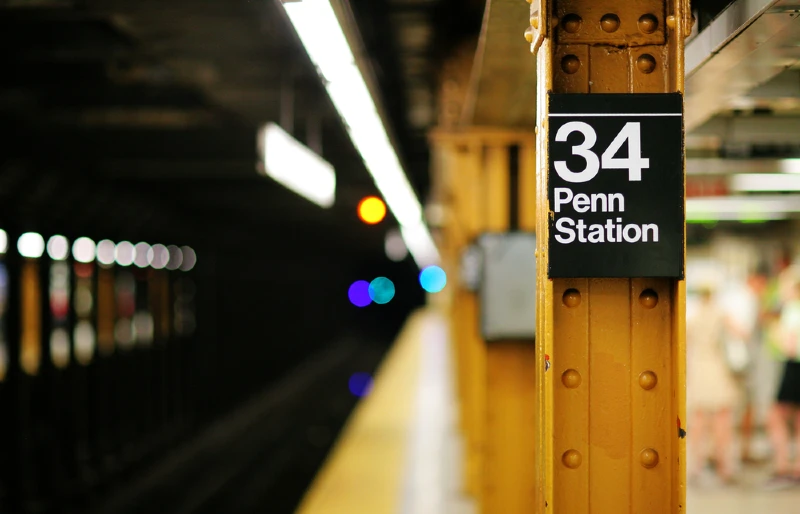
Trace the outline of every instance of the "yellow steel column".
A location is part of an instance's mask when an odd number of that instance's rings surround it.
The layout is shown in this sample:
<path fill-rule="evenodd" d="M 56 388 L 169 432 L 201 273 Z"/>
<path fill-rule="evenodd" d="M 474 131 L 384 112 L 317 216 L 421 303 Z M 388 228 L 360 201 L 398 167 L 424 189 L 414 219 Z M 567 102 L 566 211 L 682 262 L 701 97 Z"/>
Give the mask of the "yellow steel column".
<path fill-rule="evenodd" d="M 464 329 L 464 343 L 466 363 L 465 372 L 466 397 L 465 402 L 467 452 L 466 487 L 468 492 L 480 503 L 483 463 L 485 420 L 485 412 L 486 348 L 479 331 L 479 320 L 478 299 L 474 293 L 463 291 L 462 317 L 460 321 Z M 466 194 L 459 212 L 465 221 L 467 239 L 466 244 L 472 243 L 482 230 L 485 222 L 485 202 L 482 189 L 482 171 L 484 156 L 483 147 L 480 140 L 470 138 L 467 146 L 462 149 L 464 158 L 462 172 L 456 180 L 462 180 Z"/>
<path fill-rule="evenodd" d="M 534 429 L 535 415 L 534 406 L 531 400 L 535 394 L 535 383 L 532 371 L 535 364 L 534 345 L 527 341 L 490 342 L 487 346 L 486 423 L 485 445 L 484 490 L 480 511 L 484 513 L 520 514 L 533 512 L 535 501 L 535 482 L 533 473 L 535 438 Z M 488 201 L 488 230 L 498 232 L 509 231 L 509 156 L 510 144 L 518 142 L 513 140 L 491 145 L 487 152 L 485 195 Z M 528 137 L 527 145 L 521 144 L 519 163 L 519 217 L 521 230 L 533 230 L 535 219 L 535 166 L 532 137 Z"/>
<path fill-rule="evenodd" d="M 683 91 L 683 42 L 690 26 L 687 1 L 643 0 L 533 0 L 528 38 L 537 54 L 538 94 L 538 291 L 536 367 L 537 380 L 537 511 L 564 514 L 680 513 L 685 511 L 684 470 L 685 445 L 676 426 L 684 416 L 685 383 L 684 332 L 685 291 L 683 281 L 668 279 L 548 279 L 547 137 L 548 115 L 547 93 L 639 93 Z M 544 373 L 545 355 L 550 357 L 552 368 Z"/>
<path fill-rule="evenodd" d="M 473 293 L 459 286 L 454 293 L 451 314 L 451 327 L 457 366 L 457 376 L 460 405 L 460 421 L 465 443 L 465 463 L 464 478 L 466 492 L 478 500 L 480 493 L 485 403 L 485 348 L 479 334 L 477 297 Z M 445 189 L 446 202 L 453 215 L 445 237 L 452 238 L 451 243 L 458 256 L 474 240 L 482 229 L 484 206 L 481 188 L 481 171 L 483 156 L 483 148 L 479 140 L 467 134 L 440 134 L 433 138 L 434 145 L 444 149 L 446 169 L 441 172 L 446 176 L 447 185 Z"/>
<path fill-rule="evenodd" d="M 456 287 L 451 308 L 453 344 L 458 371 L 462 427 L 466 444 L 465 480 L 466 492 L 475 498 L 482 513 L 502 512 L 509 514 L 531 512 L 534 507 L 534 481 L 535 409 L 531 400 L 536 390 L 532 371 L 535 361 L 534 347 L 530 342 L 516 341 L 486 343 L 481 336 L 478 297 L 472 292 Z M 536 181 L 535 138 L 532 133 L 473 127 L 450 132 L 438 131 L 431 138 L 443 168 L 437 173 L 444 183 L 441 198 L 454 215 L 447 223 L 444 236 L 448 250 L 460 254 L 483 232 L 505 232 L 509 230 L 510 199 L 509 153 L 511 145 L 519 145 L 519 229 L 534 232 L 536 219 Z"/>

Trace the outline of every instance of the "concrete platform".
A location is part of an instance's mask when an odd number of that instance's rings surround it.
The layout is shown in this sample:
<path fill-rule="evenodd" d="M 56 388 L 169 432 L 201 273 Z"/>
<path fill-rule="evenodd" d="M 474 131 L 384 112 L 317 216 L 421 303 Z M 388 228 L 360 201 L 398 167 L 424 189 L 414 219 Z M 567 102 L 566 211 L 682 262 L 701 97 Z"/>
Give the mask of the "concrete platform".
<path fill-rule="evenodd" d="M 446 322 L 443 316 L 431 309 L 418 311 L 410 318 L 378 373 L 371 393 L 361 401 L 325 465 L 310 488 L 296 514 L 478 514 L 475 503 L 461 493 L 462 443 L 457 427 L 457 404 Z M 762 466 L 742 469 L 741 484 L 734 487 L 724 487 L 715 483 L 712 477 L 703 477 L 698 486 L 689 489 L 687 495 L 687 514 L 800 514 L 800 487 L 782 491 L 767 491 L 762 486 L 768 471 Z"/>

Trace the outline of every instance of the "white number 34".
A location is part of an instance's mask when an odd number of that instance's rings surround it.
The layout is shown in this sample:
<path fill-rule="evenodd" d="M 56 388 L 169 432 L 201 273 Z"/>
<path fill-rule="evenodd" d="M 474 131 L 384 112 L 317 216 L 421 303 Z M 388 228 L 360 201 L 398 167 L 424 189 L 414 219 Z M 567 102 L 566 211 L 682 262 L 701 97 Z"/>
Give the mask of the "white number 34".
<path fill-rule="evenodd" d="M 649 158 L 641 158 L 641 130 L 639 122 L 628 122 L 622 129 L 603 153 L 599 159 L 597 155 L 592 149 L 597 139 L 597 134 L 592 126 L 583 122 L 573 121 L 565 124 L 558 129 L 555 139 L 556 142 L 566 142 L 569 135 L 575 132 L 580 132 L 584 138 L 582 143 L 572 147 L 572 154 L 583 158 L 586 162 L 585 168 L 577 172 L 570 170 L 565 161 L 558 161 L 554 163 L 556 171 L 563 180 L 573 183 L 581 183 L 590 181 L 597 175 L 602 165 L 602 169 L 628 169 L 628 181 L 642 181 L 642 169 L 649 169 Z M 621 148 L 625 141 L 628 141 L 628 158 L 613 157 Z"/>

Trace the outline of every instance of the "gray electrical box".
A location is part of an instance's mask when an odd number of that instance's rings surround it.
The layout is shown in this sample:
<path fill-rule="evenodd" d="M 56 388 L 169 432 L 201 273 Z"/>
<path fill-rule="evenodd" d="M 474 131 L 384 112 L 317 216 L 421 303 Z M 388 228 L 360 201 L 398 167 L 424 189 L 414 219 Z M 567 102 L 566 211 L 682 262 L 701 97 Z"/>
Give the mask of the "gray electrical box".
<path fill-rule="evenodd" d="M 535 339 L 536 313 L 536 239 L 534 234 L 517 232 L 511 233 L 483 234 L 478 242 L 482 255 L 482 279 L 480 285 L 481 332 L 485 341 L 516 340 L 531 340 Z"/>

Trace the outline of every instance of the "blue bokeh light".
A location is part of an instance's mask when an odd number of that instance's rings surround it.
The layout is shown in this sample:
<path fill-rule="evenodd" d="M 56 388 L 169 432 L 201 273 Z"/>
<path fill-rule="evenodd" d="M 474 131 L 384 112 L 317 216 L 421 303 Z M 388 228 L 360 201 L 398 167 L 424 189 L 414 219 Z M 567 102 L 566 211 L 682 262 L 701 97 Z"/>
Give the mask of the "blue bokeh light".
<path fill-rule="evenodd" d="M 348 296 L 351 303 L 358 307 L 367 307 L 372 301 L 369 289 L 370 289 L 370 284 L 364 280 L 360 280 L 353 283 L 348 290 Z"/>
<path fill-rule="evenodd" d="M 354 396 L 361 397 L 368 395 L 372 388 L 373 380 L 371 376 L 368 373 L 358 372 L 352 375 L 349 380 L 348 385 L 350 391 Z"/>
<path fill-rule="evenodd" d="M 419 280 L 421 285 L 424 290 L 430 293 L 438 293 L 445 288 L 447 281 L 446 272 L 441 268 L 437 266 L 429 266 L 422 270 L 419 276 Z"/>
<path fill-rule="evenodd" d="M 369 298 L 377 304 L 386 304 L 394 298 L 395 294 L 395 287 L 392 281 L 385 277 L 376 277 L 369 285 Z"/>

